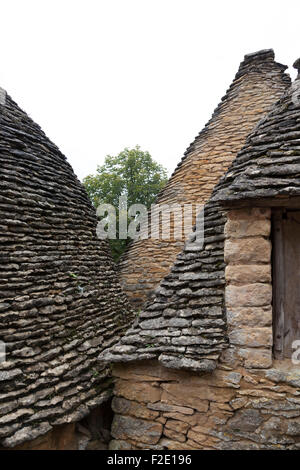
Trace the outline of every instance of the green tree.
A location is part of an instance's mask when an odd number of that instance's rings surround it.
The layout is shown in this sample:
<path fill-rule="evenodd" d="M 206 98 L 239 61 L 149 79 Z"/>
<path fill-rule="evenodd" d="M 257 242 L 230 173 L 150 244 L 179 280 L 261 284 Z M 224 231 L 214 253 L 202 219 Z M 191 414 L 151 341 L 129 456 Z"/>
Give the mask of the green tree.
<path fill-rule="evenodd" d="M 142 151 L 138 145 L 135 148 L 131 149 L 126 148 L 116 156 L 107 156 L 103 165 L 97 167 L 97 173 L 84 178 L 83 183 L 93 204 L 96 208 L 103 203 L 112 204 L 117 210 L 119 203 L 119 196 L 127 196 L 128 207 L 135 203 L 143 204 L 149 209 L 154 202 L 159 191 L 163 188 L 167 181 L 167 171 L 163 166 L 155 162 L 147 151 Z M 129 240 L 117 240 L 110 240 L 113 257 L 116 261 L 125 250 Z"/>

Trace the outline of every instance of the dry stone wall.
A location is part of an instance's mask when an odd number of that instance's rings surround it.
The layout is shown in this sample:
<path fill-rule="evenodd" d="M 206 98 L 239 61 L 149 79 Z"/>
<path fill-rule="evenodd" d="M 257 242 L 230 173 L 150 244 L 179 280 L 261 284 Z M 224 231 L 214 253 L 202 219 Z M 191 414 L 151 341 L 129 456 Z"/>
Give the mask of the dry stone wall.
<path fill-rule="evenodd" d="M 114 365 L 115 386 L 113 404 L 114 416 L 110 449 L 300 449 L 300 400 L 299 396 L 300 374 L 298 367 L 292 365 L 291 360 L 275 361 L 272 357 L 272 310 L 270 216 L 270 209 L 266 208 L 228 210 L 224 232 L 225 236 L 226 285 L 225 296 L 229 344 L 222 354 L 215 370 L 204 374 L 169 369 L 155 361 L 148 361 Z"/>
<path fill-rule="evenodd" d="M 114 366 L 114 373 L 117 379 L 113 404 L 115 415 L 112 427 L 112 434 L 114 438 L 110 443 L 110 449 L 158 449 L 179 450 L 214 449 L 218 450 L 239 449 L 245 450 L 256 449 L 300 449 L 300 400 L 299 396 L 300 376 L 299 371 L 276 367 L 267 369 L 254 369 L 241 366 L 231 367 L 225 362 L 220 364 L 213 373 L 201 375 L 192 372 L 172 371 L 150 361 L 127 365 Z"/>
<path fill-rule="evenodd" d="M 246 56 L 232 84 L 209 122 L 186 151 L 184 157 L 177 167 L 166 186 L 157 198 L 157 204 L 203 204 L 209 199 L 212 189 L 227 169 L 244 143 L 248 134 L 290 84 L 290 77 L 284 73 L 286 67 L 274 61 L 274 53 L 271 49 Z M 119 266 L 119 277 L 122 285 L 129 299 L 135 306 L 140 307 L 150 297 L 162 278 L 168 273 L 178 253 L 182 250 L 183 241 L 172 239 L 172 233 L 169 240 L 159 240 L 147 239 L 133 242 L 121 260 Z"/>

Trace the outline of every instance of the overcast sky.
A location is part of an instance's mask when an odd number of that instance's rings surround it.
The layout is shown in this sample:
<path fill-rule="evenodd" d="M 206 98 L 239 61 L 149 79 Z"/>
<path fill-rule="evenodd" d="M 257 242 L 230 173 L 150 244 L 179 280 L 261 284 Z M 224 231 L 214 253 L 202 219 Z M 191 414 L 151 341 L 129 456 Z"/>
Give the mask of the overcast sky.
<path fill-rule="evenodd" d="M 0 59 L 1 73 L 0 84 L 43 129 L 65 154 L 80 178 L 96 171 L 97 164 L 103 163 L 105 155 L 118 153 L 125 147 L 139 145 L 170 171 L 174 169 L 189 144 L 203 127 L 229 86 L 245 54 L 267 48 L 275 49 L 276 60 L 290 66 L 300 55 L 300 0 L 209 0 L 65 0 L 0 0 Z"/>

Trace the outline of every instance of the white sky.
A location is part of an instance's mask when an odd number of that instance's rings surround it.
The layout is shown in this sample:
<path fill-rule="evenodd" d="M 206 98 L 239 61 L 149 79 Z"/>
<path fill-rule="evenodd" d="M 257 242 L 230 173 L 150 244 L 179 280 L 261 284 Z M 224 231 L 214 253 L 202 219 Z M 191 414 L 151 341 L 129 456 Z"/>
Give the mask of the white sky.
<path fill-rule="evenodd" d="M 229 86 L 245 53 L 273 47 L 278 61 L 290 66 L 300 55 L 300 35 L 299 30 L 300 0 L 93 0 L 0 0 L 0 84 L 36 122 L 40 124 L 49 137 L 59 146 L 80 178 L 94 172 L 107 154 L 118 154 L 125 146 L 132 147 L 138 144 L 171 172 L 189 144 L 203 127 Z"/>

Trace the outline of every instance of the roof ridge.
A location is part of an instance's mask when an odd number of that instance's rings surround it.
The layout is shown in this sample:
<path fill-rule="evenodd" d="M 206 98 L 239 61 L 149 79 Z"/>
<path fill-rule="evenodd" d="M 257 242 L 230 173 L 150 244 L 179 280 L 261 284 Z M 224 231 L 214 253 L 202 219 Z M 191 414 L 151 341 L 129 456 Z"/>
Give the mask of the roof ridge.
<path fill-rule="evenodd" d="M 226 204 L 241 202 L 244 200 L 258 198 L 262 199 L 273 198 L 273 204 L 279 197 L 281 205 L 287 200 L 282 197 L 300 196 L 300 125 L 299 121 L 300 113 L 300 79 L 296 78 L 280 99 L 272 107 L 270 111 L 255 127 L 248 137 L 244 146 L 240 151 L 225 174 L 213 190 L 212 201 L 217 201 Z"/>

